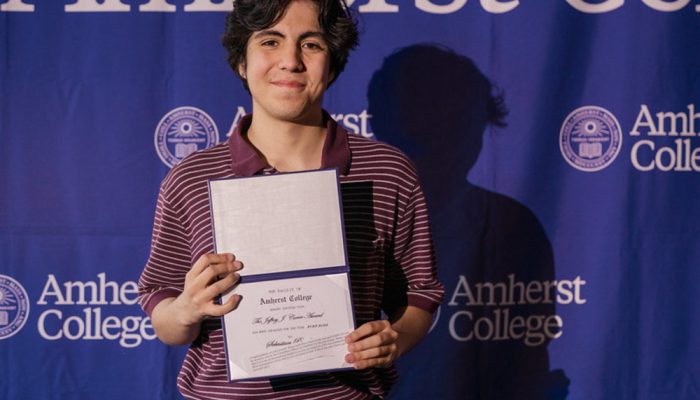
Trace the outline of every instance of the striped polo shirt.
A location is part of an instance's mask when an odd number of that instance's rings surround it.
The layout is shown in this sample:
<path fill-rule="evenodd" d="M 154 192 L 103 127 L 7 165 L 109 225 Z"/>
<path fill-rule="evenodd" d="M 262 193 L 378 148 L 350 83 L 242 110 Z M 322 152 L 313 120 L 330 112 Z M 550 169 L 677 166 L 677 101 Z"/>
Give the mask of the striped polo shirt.
<path fill-rule="evenodd" d="M 382 309 L 389 316 L 402 306 L 411 305 L 433 313 L 442 301 L 444 290 L 436 277 L 435 261 L 426 206 L 414 167 L 404 154 L 389 145 L 350 134 L 325 113 L 327 133 L 323 149 L 321 168 L 338 168 L 340 178 L 352 294 L 357 325 L 380 318 Z M 252 119 L 248 116 L 239 123 L 238 128 L 226 142 L 192 154 L 172 169 L 162 183 L 157 201 L 150 255 L 139 281 L 140 303 L 147 314 L 164 298 L 178 296 L 182 291 L 186 274 L 201 255 L 213 252 L 214 245 L 207 180 L 276 173 L 275 169 L 268 167 L 244 137 Z M 360 399 L 383 398 L 397 378 L 394 368 L 373 368 L 364 370 L 309 374 L 263 380 L 228 383 L 220 318 L 203 321 L 200 335 L 188 350 L 177 380 L 180 391 L 188 399 Z"/>

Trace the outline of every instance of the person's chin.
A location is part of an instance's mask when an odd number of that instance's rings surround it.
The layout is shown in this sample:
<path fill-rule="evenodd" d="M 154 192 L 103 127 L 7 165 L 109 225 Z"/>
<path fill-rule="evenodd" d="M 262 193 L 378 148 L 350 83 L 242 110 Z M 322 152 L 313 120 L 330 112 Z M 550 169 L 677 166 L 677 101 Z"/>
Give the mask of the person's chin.
<path fill-rule="evenodd" d="M 309 122 L 309 118 L 318 118 L 320 111 L 307 102 L 302 100 L 297 101 L 286 101 L 279 105 L 274 111 L 274 115 L 281 120 L 286 120 L 292 122 Z"/>
<path fill-rule="evenodd" d="M 313 114 L 310 110 L 303 108 L 285 108 L 283 109 L 279 109 L 274 112 L 274 117 L 280 120 L 285 121 L 297 123 L 308 123 Z"/>

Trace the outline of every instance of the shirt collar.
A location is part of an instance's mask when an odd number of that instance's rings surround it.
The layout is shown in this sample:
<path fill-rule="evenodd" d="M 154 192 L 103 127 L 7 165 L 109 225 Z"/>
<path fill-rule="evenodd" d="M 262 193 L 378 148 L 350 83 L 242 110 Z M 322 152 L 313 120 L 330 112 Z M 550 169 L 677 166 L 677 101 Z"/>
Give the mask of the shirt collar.
<path fill-rule="evenodd" d="M 251 176 L 259 173 L 267 167 L 266 163 L 261 159 L 256 150 L 244 137 L 252 121 L 252 115 L 250 114 L 243 117 L 229 139 L 229 150 L 231 155 L 233 172 L 237 176 Z M 327 133 L 322 152 L 321 169 L 337 168 L 340 174 L 345 175 L 349 172 L 351 157 L 348 142 L 348 132 L 334 120 L 329 114 L 324 111 L 323 116 L 327 129 Z"/>

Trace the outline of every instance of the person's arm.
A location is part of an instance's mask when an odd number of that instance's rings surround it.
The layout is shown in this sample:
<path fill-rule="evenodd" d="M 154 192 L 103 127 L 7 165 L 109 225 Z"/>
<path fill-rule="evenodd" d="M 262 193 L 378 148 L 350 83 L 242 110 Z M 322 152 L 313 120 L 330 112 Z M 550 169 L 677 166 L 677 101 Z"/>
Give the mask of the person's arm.
<path fill-rule="evenodd" d="M 224 304 L 215 304 L 217 297 L 231 288 L 238 282 L 239 276 L 236 272 L 242 268 L 242 264 L 231 254 L 206 254 L 199 258 L 185 277 L 184 289 L 178 297 L 169 297 L 162 300 L 154 307 L 151 314 L 152 324 L 158 338 L 166 344 L 175 345 L 182 345 L 192 343 L 199 334 L 202 321 L 207 318 L 221 316 L 235 309 L 240 300 L 240 295 L 234 295 Z"/>
<path fill-rule="evenodd" d="M 444 289 L 438 280 L 425 200 L 414 170 L 410 175 L 415 184 L 410 191 L 406 204 L 397 210 L 397 225 L 395 232 L 402 232 L 396 235 L 391 260 L 386 267 L 386 280 L 384 284 L 384 309 L 391 313 L 391 321 L 372 321 L 364 324 L 347 336 L 348 352 L 346 362 L 351 363 L 357 369 L 371 368 L 376 366 L 387 367 L 412 348 L 425 337 L 432 323 L 432 314 L 442 301 Z"/>
<path fill-rule="evenodd" d="M 346 362 L 351 363 L 355 369 L 362 369 L 376 367 L 388 367 L 397 359 L 408 351 L 424 338 L 428 331 L 432 322 L 432 314 L 420 308 L 412 306 L 408 306 L 400 309 L 397 313 L 397 317 L 391 322 L 384 320 L 372 321 L 364 324 L 350 334 L 346 338 L 349 353 L 346 357 Z"/>

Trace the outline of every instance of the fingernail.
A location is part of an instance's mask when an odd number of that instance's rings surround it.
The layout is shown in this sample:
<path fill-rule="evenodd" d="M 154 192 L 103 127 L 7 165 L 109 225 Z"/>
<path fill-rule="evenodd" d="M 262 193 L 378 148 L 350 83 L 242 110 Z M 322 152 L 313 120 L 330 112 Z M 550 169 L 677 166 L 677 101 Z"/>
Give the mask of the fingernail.
<path fill-rule="evenodd" d="M 355 351 L 355 347 L 354 344 L 349 344 L 347 348 L 348 350 L 348 351 L 352 352 Z"/>
<path fill-rule="evenodd" d="M 352 355 L 348 354 L 347 356 L 346 354 L 345 361 L 348 363 L 353 363 L 354 361 L 354 357 Z"/>

